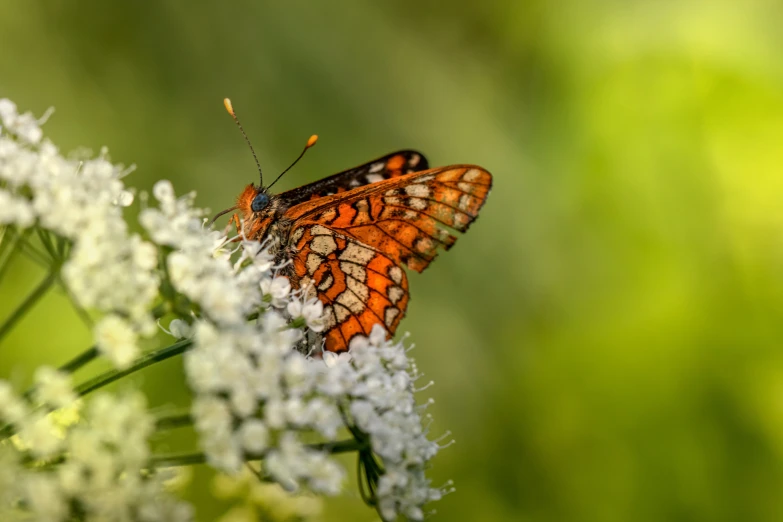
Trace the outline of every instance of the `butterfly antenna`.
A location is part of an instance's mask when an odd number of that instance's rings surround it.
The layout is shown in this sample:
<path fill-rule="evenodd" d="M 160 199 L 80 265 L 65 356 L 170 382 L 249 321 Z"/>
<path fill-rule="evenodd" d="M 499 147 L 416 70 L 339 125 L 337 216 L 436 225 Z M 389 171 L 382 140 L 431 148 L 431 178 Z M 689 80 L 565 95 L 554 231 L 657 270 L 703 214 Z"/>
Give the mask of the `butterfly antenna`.
<path fill-rule="evenodd" d="M 250 149 L 258 169 L 260 182 L 260 186 L 263 187 L 263 176 L 260 164 L 258 160 L 255 152 L 250 141 L 241 124 L 234 110 L 231 102 L 229 98 L 224 98 L 224 105 L 227 111 L 232 117 L 236 123 L 240 130 L 246 142 Z"/>
<path fill-rule="evenodd" d="M 301 159 L 309 148 L 316 144 L 318 137 L 317 135 L 312 135 L 308 140 L 304 148 L 300 154 L 289 167 L 284 170 L 266 189 L 270 188 L 287 172 Z"/>

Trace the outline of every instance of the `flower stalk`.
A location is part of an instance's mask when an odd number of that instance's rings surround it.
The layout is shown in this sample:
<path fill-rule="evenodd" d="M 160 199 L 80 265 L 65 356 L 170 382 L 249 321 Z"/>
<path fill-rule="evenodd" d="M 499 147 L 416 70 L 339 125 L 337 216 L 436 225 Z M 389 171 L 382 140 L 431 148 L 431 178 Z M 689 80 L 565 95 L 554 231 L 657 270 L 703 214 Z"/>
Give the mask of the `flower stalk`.
<path fill-rule="evenodd" d="M 139 358 L 129 366 L 121 370 L 110 370 L 75 386 L 74 391 L 79 396 L 83 396 L 110 384 L 122 378 L 132 374 L 155 363 L 160 362 L 183 353 L 191 347 L 193 341 L 187 340 L 183 340 L 167 347 L 151 352 Z"/>
<path fill-rule="evenodd" d="M 58 273 L 54 268 L 19 305 L 11 314 L 0 326 L 0 344 L 3 339 L 13 328 L 33 307 L 46 293 L 58 278 Z"/>
<path fill-rule="evenodd" d="M 172 467 L 177 467 L 207 463 L 208 457 L 202 452 L 186 453 L 154 456 L 149 460 L 150 467 L 157 469 Z M 328 453 L 333 455 L 365 450 L 367 448 L 366 443 L 359 442 L 354 439 L 348 439 L 335 442 L 325 443 L 317 443 L 305 445 L 309 450 Z M 266 457 L 267 453 L 246 456 L 246 461 L 250 462 L 262 460 Z"/>

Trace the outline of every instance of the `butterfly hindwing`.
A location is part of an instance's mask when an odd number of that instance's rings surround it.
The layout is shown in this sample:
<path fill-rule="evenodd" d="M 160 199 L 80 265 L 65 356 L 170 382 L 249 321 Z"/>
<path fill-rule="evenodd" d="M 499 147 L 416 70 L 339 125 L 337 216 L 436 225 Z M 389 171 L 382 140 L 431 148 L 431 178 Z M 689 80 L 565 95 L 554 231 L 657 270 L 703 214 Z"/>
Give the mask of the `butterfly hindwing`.
<path fill-rule="evenodd" d="M 325 327 L 325 347 L 328 351 L 339 352 L 347 350 L 351 339 L 357 334 L 368 335 L 374 324 L 380 324 L 390 333 L 395 331 L 406 310 L 408 299 L 408 285 L 404 270 L 382 253 L 320 225 L 316 224 L 298 228 L 293 237 L 298 254 L 294 257 L 293 266 L 301 288 L 311 285 L 324 305 Z"/>
<path fill-rule="evenodd" d="M 362 186 L 428 169 L 428 163 L 426 159 L 421 153 L 411 150 L 403 150 L 382 157 L 359 166 L 341 172 L 312 183 L 285 192 L 280 195 L 291 206 L 310 200 L 345 192 Z"/>
<path fill-rule="evenodd" d="M 373 324 L 379 323 L 392 335 L 406 310 L 408 299 L 407 281 L 402 266 L 418 271 L 423 271 L 435 257 L 440 248 L 449 249 L 457 239 L 451 231 L 464 232 L 476 217 L 491 188 L 491 175 L 484 169 L 470 165 L 458 165 L 409 174 L 381 181 L 346 192 L 303 203 L 288 209 L 285 216 L 293 221 L 289 237 L 295 252 L 293 261 L 294 269 L 302 284 L 312 283 L 327 312 L 326 349 L 332 351 L 344 351 L 354 334 L 369 334 Z"/>

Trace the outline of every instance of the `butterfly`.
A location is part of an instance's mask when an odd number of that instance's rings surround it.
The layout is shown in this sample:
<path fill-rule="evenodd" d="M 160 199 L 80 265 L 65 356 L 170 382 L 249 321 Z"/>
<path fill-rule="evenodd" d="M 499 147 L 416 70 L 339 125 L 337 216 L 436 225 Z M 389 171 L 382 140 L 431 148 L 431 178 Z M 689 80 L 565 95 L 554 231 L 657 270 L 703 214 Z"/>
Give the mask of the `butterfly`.
<path fill-rule="evenodd" d="M 465 232 L 476 218 L 491 189 L 492 177 L 488 171 L 475 165 L 458 165 L 430 168 L 425 157 L 417 151 L 402 150 L 309 184 L 277 194 L 270 194 L 269 186 L 249 184 L 239 196 L 236 206 L 221 213 L 238 210 L 242 219 L 235 216 L 238 228 L 246 239 L 262 241 L 272 240 L 274 256 L 293 286 L 317 297 L 324 304 L 324 349 L 333 352 L 346 352 L 356 335 L 368 335 L 375 324 L 380 324 L 389 336 L 393 335 L 406 311 L 410 298 L 405 268 L 421 272 L 431 263 L 441 249 L 448 250 L 456 241 L 455 232 Z M 227 98 L 225 106 L 245 134 Z M 313 135 L 297 161 L 318 137 Z"/>

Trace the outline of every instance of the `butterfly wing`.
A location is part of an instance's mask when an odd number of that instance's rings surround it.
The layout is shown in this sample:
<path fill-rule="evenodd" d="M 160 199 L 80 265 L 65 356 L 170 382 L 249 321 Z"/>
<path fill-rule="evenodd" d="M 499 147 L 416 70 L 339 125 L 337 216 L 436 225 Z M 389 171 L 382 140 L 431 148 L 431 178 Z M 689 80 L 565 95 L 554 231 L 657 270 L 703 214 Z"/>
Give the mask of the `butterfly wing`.
<path fill-rule="evenodd" d="M 484 168 L 468 165 L 459 165 L 414 173 L 378 182 L 343 193 L 312 200 L 290 208 L 285 215 L 294 221 L 288 238 L 296 253 L 293 260 L 293 268 L 302 286 L 312 283 L 318 296 L 324 304 L 327 321 L 325 333 L 327 351 L 344 351 L 355 334 L 368 334 L 375 323 L 381 324 L 390 335 L 394 333 L 407 307 L 408 285 L 402 265 L 420 272 L 436 257 L 439 248 L 449 249 L 457 239 L 450 230 L 464 232 L 475 219 L 491 188 L 492 177 Z"/>
<path fill-rule="evenodd" d="M 298 228 L 298 255 L 294 258 L 293 267 L 302 288 L 311 284 L 324 306 L 325 324 L 325 347 L 328 351 L 339 352 L 347 350 L 351 339 L 358 334 L 369 334 L 374 324 L 381 324 L 389 332 L 394 332 L 405 312 L 408 300 L 408 283 L 404 272 L 390 257 L 351 238 L 337 233 L 321 225 L 306 225 Z"/>
<path fill-rule="evenodd" d="M 373 183 L 428 169 L 428 163 L 426 159 L 421 153 L 411 150 L 403 150 L 385 156 L 359 166 L 346 170 L 312 183 L 284 192 L 280 196 L 291 206 L 307 201 L 330 195 L 344 192 Z"/>

